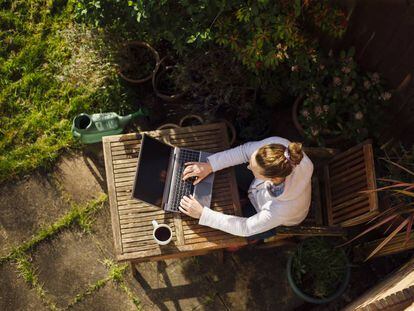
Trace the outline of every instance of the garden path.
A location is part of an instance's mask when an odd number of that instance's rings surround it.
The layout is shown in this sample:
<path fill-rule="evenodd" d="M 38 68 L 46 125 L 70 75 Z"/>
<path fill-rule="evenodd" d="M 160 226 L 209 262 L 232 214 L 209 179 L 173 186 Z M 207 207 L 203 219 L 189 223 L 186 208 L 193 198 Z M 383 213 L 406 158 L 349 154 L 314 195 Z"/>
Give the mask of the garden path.
<path fill-rule="evenodd" d="M 213 255 L 177 260 L 143 263 L 138 266 L 139 274 L 134 280 L 128 265 L 114 263 L 112 235 L 107 199 L 99 194 L 106 192 L 106 185 L 101 146 L 90 146 L 82 153 L 63 156 L 52 173 L 39 172 L 26 176 L 18 182 L 11 182 L 0 187 L 1 194 L 0 207 L 0 234 L 2 242 L 0 246 L 0 310 L 44 310 L 53 309 L 98 310 L 247 310 L 291 310 L 302 304 L 290 289 L 285 276 L 285 267 L 289 249 L 283 249 L 254 251 L 249 249 L 226 255 L 224 265 L 217 265 Z M 49 228 L 41 232 L 39 228 Z"/>

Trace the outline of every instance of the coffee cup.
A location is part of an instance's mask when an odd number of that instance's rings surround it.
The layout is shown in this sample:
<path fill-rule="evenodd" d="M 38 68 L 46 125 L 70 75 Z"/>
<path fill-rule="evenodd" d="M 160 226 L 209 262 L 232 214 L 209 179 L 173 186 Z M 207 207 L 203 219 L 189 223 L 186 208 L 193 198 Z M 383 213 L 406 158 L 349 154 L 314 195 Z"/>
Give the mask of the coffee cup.
<path fill-rule="evenodd" d="M 153 231 L 153 237 L 156 242 L 160 245 L 165 245 L 169 243 L 171 241 L 172 237 L 172 231 L 170 227 L 168 225 L 164 224 L 158 224 L 156 220 L 152 220 L 152 224 L 154 228 Z"/>

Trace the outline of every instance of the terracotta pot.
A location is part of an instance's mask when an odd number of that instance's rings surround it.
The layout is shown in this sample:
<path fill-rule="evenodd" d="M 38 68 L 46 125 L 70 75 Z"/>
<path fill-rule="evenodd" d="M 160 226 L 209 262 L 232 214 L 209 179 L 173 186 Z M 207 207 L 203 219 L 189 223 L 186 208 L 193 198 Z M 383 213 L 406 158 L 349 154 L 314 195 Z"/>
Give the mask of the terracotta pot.
<path fill-rule="evenodd" d="M 124 49 L 129 49 L 127 48 L 134 47 L 140 49 L 146 49 L 150 51 L 153 56 L 155 61 L 155 65 L 154 69 L 150 72 L 149 72 L 147 76 L 144 77 L 139 79 L 135 79 L 127 75 L 125 66 L 120 68 L 119 67 L 118 73 L 123 79 L 133 84 L 140 84 L 145 82 L 151 80 L 153 76 L 155 71 L 159 65 L 160 60 L 158 52 L 146 42 L 136 41 L 131 41 L 124 44 Z"/>
<path fill-rule="evenodd" d="M 298 118 L 299 113 L 299 109 L 303 101 L 303 96 L 299 96 L 301 97 L 297 97 L 293 105 L 292 110 L 292 119 L 295 126 L 295 127 L 303 138 L 307 139 L 313 142 L 316 142 L 316 139 L 312 137 L 312 138 L 307 136 Z M 324 137 L 324 140 L 327 145 L 332 145 L 336 144 L 345 140 L 345 139 L 342 135 L 336 137 L 328 138 Z"/>
<path fill-rule="evenodd" d="M 162 125 L 157 128 L 156 130 L 160 130 L 169 129 L 180 128 L 180 126 L 174 123 L 166 123 Z"/>
<path fill-rule="evenodd" d="M 194 114 L 189 114 L 180 119 L 179 124 L 180 127 L 191 126 L 196 125 L 200 125 L 204 124 L 204 120 L 201 116 Z"/>
<path fill-rule="evenodd" d="M 164 56 L 160 61 L 154 72 L 153 76 L 152 77 L 152 84 L 155 94 L 160 98 L 166 101 L 172 102 L 182 97 L 185 93 L 181 92 L 174 94 L 169 94 L 164 90 L 161 89 L 159 84 L 160 78 L 161 75 L 167 74 L 172 71 L 175 70 L 175 66 L 169 66 L 165 65 L 166 60 L 171 58 L 167 56 Z"/>

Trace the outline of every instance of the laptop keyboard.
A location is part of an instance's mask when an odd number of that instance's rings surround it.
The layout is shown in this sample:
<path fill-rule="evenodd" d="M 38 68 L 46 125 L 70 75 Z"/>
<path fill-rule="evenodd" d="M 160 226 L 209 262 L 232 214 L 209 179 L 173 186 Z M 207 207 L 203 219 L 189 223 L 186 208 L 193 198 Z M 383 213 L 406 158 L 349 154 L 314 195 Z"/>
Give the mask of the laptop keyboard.
<path fill-rule="evenodd" d="M 179 212 L 179 208 L 180 202 L 183 196 L 187 196 L 193 193 L 194 189 L 194 186 L 190 180 L 182 181 L 183 172 L 185 168 L 185 163 L 190 162 L 199 162 L 200 151 L 196 151 L 181 149 L 179 154 L 178 163 L 178 167 L 177 174 L 175 178 L 175 186 L 176 190 L 173 197 L 172 203 L 170 207 L 169 211 Z"/>

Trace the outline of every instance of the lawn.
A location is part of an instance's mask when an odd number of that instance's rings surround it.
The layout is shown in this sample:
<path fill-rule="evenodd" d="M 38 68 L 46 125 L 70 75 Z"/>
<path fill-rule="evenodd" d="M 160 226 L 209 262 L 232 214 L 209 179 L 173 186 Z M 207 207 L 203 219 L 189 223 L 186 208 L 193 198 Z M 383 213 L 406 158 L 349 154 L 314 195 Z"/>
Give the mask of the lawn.
<path fill-rule="evenodd" d="M 118 112 L 123 103 L 120 86 L 117 80 L 114 68 L 110 62 L 111 55 L 109 49 L 102 52 L 102 35 L 84 26 L 75 24 L 73 16 L 74 1 L 49 1 L 31 0 L 29 1 L 0 1 L 0 9 L 0 88 L 0 182 L 10 179 L 39 167 L 45 167 L 53 163 L 62 151 L 77 144 L 72 138 L 70 130 L 72 118 L 78 113 L 109 109 L 114 106 Z"/>

